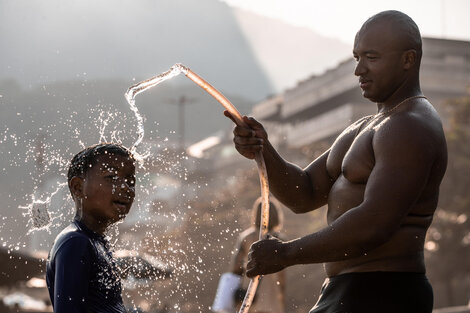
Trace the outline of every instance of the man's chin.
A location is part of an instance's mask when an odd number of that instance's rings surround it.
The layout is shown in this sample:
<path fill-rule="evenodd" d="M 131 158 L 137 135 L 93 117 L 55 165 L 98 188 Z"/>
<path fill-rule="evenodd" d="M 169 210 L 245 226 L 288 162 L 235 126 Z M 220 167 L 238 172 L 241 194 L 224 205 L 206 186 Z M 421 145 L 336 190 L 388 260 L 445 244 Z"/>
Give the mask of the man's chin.
<path fill-rule="evenodd" d="M 365 91 L 363 91 L 362 94 L 362 96 L 370 101 L 375 103 L 380 102 L 378 99 L 379 98 L 375 96 L 369 92 Z"/>

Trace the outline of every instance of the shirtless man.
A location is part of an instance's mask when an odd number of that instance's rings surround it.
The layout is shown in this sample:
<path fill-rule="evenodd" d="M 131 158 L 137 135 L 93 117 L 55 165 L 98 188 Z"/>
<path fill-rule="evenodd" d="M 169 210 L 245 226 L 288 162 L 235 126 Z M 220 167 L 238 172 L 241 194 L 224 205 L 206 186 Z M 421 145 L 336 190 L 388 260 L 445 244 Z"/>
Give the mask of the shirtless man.
<path fill-rule="evenodd" d="M 265 159 L 272 193 L 295 213 L 309 212 L 326 204 L 328 208 L 327 218 L 328 226 L 317 232 L 286 242 L 274 238 L 258 241 L 252 245 L 247 266 L 247 276 L 270 274 L 296 264 L 324 263 L 327 276 L 318 301 L 310 313 L 328 312 L 423 313 L 432 312 L 433 300 L 432 288 L 426 277 L 423 251 L 426 232 L 431 223 L 438 201 L 439 187 L 447 166 L 447 147 L 440 119 L 432 104 L 420 93 L 419 70 L 422 52 L 420 30 L 409 16 L 397 11 L 384 11 L 365 21 L 355 38 L 353 54 L 357 62 L 354 74 L 358 77 L 363 96 L 377 104 L 378 113 L 358 120 L 343 131 L 327 151 L 303 169 L 284 160 L 272 146 L 262 125 L 253 118 L 243 117 L 249 128 L 237 126 L 234 130 L 235 148 L 244 156 L 252 160 L 259 150 Z"/>

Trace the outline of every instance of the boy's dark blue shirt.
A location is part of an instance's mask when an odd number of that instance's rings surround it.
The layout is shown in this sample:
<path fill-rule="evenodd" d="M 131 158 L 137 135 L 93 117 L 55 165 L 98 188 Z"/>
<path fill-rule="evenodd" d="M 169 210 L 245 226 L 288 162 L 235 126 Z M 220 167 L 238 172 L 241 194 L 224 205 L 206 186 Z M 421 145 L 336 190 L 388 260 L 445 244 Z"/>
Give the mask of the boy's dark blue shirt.
<path fill-rule="evenodd" d="M 52 304 L 56 313 L 126 313 L 121 294 L 122 288 L 118 270 L 109 249 L 109 243 L 104 237 L 93 232 L 78 220 L 75 220 L 57 236 L 49 255 L 46 266 L 47 270 L 46 279 Z"/>

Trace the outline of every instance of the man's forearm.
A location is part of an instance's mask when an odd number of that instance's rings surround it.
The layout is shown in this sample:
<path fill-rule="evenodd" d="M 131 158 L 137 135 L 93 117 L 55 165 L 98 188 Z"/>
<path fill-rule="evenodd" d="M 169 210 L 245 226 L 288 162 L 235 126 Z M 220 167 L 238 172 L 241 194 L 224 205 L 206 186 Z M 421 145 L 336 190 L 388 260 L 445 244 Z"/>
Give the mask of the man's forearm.
<path fill-rule="evenodd" d="M 367 210 L 356 210 L 352 209 L 344 214 L 334 222 L 328 226 L 315 233 L 283 243 L 283 248 L 281 248 L 280 261 L 284 267 L 300 264 L 323 263 L 340 261 L 357 257 L 362 255 L 379 246 L 387 241 L 393 233 L 391 226 L 378 220 L 371 224 L 369 219 L 365 218 L 365 215 L 370 214 Z"/>
<path fill-rule="evenodd" d="M 311 181 L 307 173 L 301 168 L 284 160 L 268 141 L 263 152 L 263 156 L 265 160 L 270 189 L 273 195 L 280 201 L 294 212 L 301 213 L 309 211 L 316 208 L 314 203 L 315 197 Z"/>

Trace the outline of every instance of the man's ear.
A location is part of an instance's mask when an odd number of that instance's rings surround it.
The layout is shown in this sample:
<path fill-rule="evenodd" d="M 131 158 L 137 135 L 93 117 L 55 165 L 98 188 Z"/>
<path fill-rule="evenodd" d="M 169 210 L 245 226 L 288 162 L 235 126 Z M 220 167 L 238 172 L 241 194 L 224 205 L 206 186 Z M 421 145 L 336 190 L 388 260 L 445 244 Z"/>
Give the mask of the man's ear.
<path fill-rule="evenodd" d="M 83 182 L 84 182 L 83 178 L 76 176 L 75 176 L 70 180 L 69 184 L 69 188 L 74 198 L 79 199 L 83 198 Z"/>
<path fill-rule="evenodd" d="M 417 59 L 417 54 L 416 50 L 412 49 L 408 50 L 406 50 L 403 55 L 403 59 L 404 63 L 403 65 L 405 70 L 408 70 L 414 67 L 415 64 Z"/>

